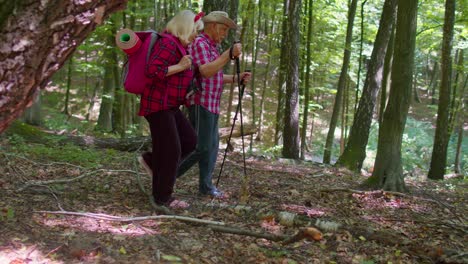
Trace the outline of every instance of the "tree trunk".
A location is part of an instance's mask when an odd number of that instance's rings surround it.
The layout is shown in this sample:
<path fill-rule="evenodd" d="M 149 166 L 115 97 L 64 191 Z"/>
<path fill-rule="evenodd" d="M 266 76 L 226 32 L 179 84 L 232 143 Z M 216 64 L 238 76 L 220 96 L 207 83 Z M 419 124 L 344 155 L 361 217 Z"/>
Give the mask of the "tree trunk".
<path fill-rule="evenodd" d="M 304 96 L 304 100 L 303 121 L 301 133 L 301 142 L 300 157 L 303 161 L 305 158 L 305 154 L 307 143 L 308 118 L 310 95 L 310 71 L 312 60 L 311 51 L 311 47 L 313 27 L 313 6 L 314 0 L 309 0 L 308 11 L 308 20 L 309 18 L 307 31 L 306 50 L 306 70 L 305 77 Z"/>
<path fill-rule="evenodd" d="M 388 45 L 383 68 L 382 87 L 380 95 L 380 104 L 378 116 L 379 120 L 379 127 L 381 126 L 383 121 L 383 117 L 388 100 L 388 95 L 390 90 L 391 80 L 391 71 L 393 60 L 394 45 L 395 29 L 395 21 L 392 25 L 391 33 Z"/>
<path fill-rule="evenodd" d="M 281 50 L 280 58 L 278 82 L 277 99 L 277 107 L 275 125 L 275 129 L 274 144 L 279 145 L 281 135 L 281 131 L 283 131 L 284 124 L 284 120 L 283 118 L 284 112 L 283 110 L 285 106 L 284 100 L 286 72 L 286 64 L 288 60 L 287 55 L 288 57 L 287 43 L 289 42 L 288 38 L 287 29 L 287 24 L 288 10 L 289 0 L 283 0 L 283 8 L 284 10 L 282 20 L 282 38 L 278 38 L 280 42 Z"/>
<path fill-rule="evenodd" d="M 459 101 L 459 105 L 457 106 L 458 118 L 457 124 L 458 128 L 457 131 L 458 137 L 456 149 L 454 166 L 455 170 L 455 173 L 459 174 L 463 172 L 462 171 L 460 164 L 460 160 L 462 143 L 463 138 L 464 126 L 464 120 L 467 120 L 466 109 L 465 111 L 466 101 L 465 103 L 467 96 L 466 98 L 465 90 L 467 85 L 468 77 L 468 75 L 465 79 L 465 80 L 460 89 Z M 461 60 L 464 59 L 462 55 Z"/>
<path fill-rule="evenodd" d="M 338 166 L 343 166 L 353 171 L 359 172 L 362 168 L 363 162 L 366 156 L 366 148 L 368 141 L 371 124 L 378 93 L 382 82 L 383 69 L 386 56 L 387 48 L 390 38 L 392 30 L 392 26 L 395 20 L 396 8 L 397 0 L 386 0 L 382 12 L 379 29 L 374 44 L 374 46 L 362 94 L 357 111 L 355 115 L 347 145 L 343 153 L 339 158 L 337 162 Z"/>
<path fill-rule="evenodd" d="M 364 0 L 361 4 L 361 23 L 360 42 L 359 55 L 358 59 L 359 61 L 357 77 L 357 82 L 355 92 L 355 101 L 353 113 L 355 116 L 357 109 L 359 97 L 359 89 L 361 77 L 360 77 L 362 69 L 362 64 L 363 58 L 362 54 L 363 52 L 364 32 L 364 24 L 365 19 L 364 12 L 364 7 L 367 1 L 368 0 Z"/>
<path fill-rule="evenodd" d="M 460 85 L 459 84 L 460 75 L 461 76 L 463 75 L 464 63 L 464 53 L 462 49 L 459 49 L 457 53 L 458 53 L 458 64 L 457 62 L 456 70 L 453 87 L 452 100 L 450 108 L 449 123 L 449 131 L 453 131 L 457 118 L 457 116 L 461 114 L 460 110 L 462 101 L 464 97 L 464 87 Z M 459 89 L 460 86 L 459 96 L 457 93 Z"/>
<path fill-rule="evenodd" d="M 106 17 L 111 13 L 125 8 L 127 0 L 104 0 L 82 1 L 64 0 L 60 1 L 3 1 L 0 13 L 0 34 L 3 38 L 0 53 L 0 133 L 15 119 L 20 116 L 26 107 L 32 103 L 37 90 L 45 87 L 53 73 L 60 69 L 76 48 L 95 28 L 97 24 L 101 24 Z"/>
<path fill-rule="evenodd" d="M 113 72 L 113 67 L 111 63 L 105 63 L 104 67 L 103 90 L 98 120 L 96 125 L 96 129 L 100 131 L 107 132 L 113 132 L 113 117 L 112 119 L 114 96 L 115 98 L 115 88 Z M 112 62 L 112 52 L 109 48 L 104 51 L 104 61 Z"/>
<path fill-rule="evenodd" d="M 434 65 L 434 69 L 432 74 L 432 78 L 430 83 L 431 93 L 431 104 L 434 105 L 436 104 L 436 90 L 438 77 L 439 73 L 438 71 L 439 66 L 438 61 L 435 61 Z"/>
<path fill-rule="evenodd" d="M 257 135 L 256 140 L 261 141 L 263 136 L 263 128 L 264 112 L 265 96 L 269 79 L 271 78 L 270 71 L 271 66 L 272 62 L 272 57 L 273 36 L 274 30 L 276 23 L 275 15 L 273 13 L 271 20 L 272 21 L 271 26 L 269 31 L 268 27 L 268 23 L 265 23 L 265 30 L 266 38 L 268 42 L 268 46 L 266 51 L 268 56 L 263 83 L 260 104 L 259 108 L 260 108 L 258 127 L 258 131 Z M 276 10 L 276 3 L 272 8 L 272 10 Z M 268 12 L 267 17 L 264 21 L 268 21 Z"/>
<path fill-rule="evenodd" d="M 372 176 L 365 182 L 376 188 L 382 188 L 389 191 L 406 191 L 404 180 L 401 157 L 401 144 L 410 103 L 412 88 L 412 81 L 414 62 L 418 0 L 398 0 L 398 4 L 394 60 L 392 67 L 392 76 L 391 87 L 388 104 L 384 113 L 384 118 L 383 123 L 379 130 L 378 146 L 374 169 Z"/>
<path fill-rule="evenodd" d="M 283 134 L 284 136 L 282 154 L 286 158 L 299 159 L 299 95 L 298 97 L 299 89 L 299 25 L 300 19 L 301 0 L 290 0 L 289 7 L 289 15 L 287 20 L 288 48 L 286 82 L 286 97 L 285 104 L 284 127 Z"/>
<path fill-rule="evenodd" d="M 446 0 L 445 13 L 444 30 L 442 48 L 442 55 L 441 66 L 442 76 L 439 95 L 439 99 L 436 129 L 435 134 L 431 163 L 428 175 L 428 179 L 439 180 L 444 179 L 447 157 L 447 151 L 450 134 L 449 127 L 450 96 L 451 92 L 452 62 L 451 54 L 452 48 L 455 11 L 455 0 Z"/>
<path fill-rule="evenodd" d="M 357 5 L 357 0 L 352 0 L 351 4 L 349 8 L 347 30 L 343 62 L 339 79 L 332 115 L 327 136 L 326 141 L 323 159 L 323 163 L 329 164 L 331 160 L 331 155 L 333 144 L 335 137 L 335 131 L 338 121 L 339 114 L 343 99 L 343 92 L 345 88 L 347 75 L 348 75 L 348 70 L 351 53 L 351 47 L 353 27 L 354 21 Z"/>
<path fill-rule="evenodd" d="M 262 5 L 263 1 L 259 0 L 258 5 L 258 10 L 257 31 L 257 35 L 255 39 L 255 43 L 253 46 L 253 51 L 252 72 L 251 91 L 252 97 L 252 124 L 255 126 L 257 120 L 256 111 L 256 85 L 257 69 L 256 69 L 259 50 L 260 48 L 260 37 L 261 19 L 263 15 Z M 249 152 L 252 152 L 253 144 L 253 134 L 250 139 Z"/>
<path fill-rule="evenodd" d="M 63 113 L 68 116 L 70 116 L 69 108 L 70 94 L 72 78 L 73 66 L 73 54 L 68 61 L 67 76 L 66 90 L 65 97 L 64 108 Z"/>
<path fill-rule="evenodd" d="M 418 89 L 417 84 L 417 73 L 415 73 L 413 77 L 413 98 L 414 102 L 418 103 L 422 103 L 421 102 Z"/>
<path fill-rule="evenodd" d="M 35 98 L 32 106 L 28 108 L 24 111 L 23 118 L 24 122 L 31 125 L 37 126 L 41 126 L 42 124 L 41 103 L 41 97 L 40 90 L 37 92 L 39 93 Z"/>

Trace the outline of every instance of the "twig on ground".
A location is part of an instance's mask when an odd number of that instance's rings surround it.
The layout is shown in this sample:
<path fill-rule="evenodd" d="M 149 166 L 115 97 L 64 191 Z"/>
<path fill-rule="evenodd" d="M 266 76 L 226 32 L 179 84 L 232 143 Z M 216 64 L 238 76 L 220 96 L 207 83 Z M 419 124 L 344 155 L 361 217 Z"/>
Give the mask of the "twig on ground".
<path fill-rule="evenodd" d="M 64 211 L 34 211 L 34 213 L 54 214 L 63 215 L 67 215 L 87 217 L 95 219 L 111 221 L 122 222 L 143 221 L 147 220 L 166 219 L 172 219 L 181 221 L 201 224 L 216 225 L 224 225 L 223 222 L 214 221 L 188 217 L 173 215 L 161 215 L 153 216 L 131 217 L 121 217 L 103 214 L 87 213 L 74 212 Z"/>

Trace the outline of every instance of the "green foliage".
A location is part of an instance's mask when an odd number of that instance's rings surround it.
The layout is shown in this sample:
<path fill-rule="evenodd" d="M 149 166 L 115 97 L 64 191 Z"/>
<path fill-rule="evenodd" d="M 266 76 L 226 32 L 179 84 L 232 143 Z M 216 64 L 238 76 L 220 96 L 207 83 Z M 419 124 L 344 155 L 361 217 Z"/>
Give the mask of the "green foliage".
<path fill-rule="evenodd" d="M 23 155 L 32 158 L 30 159 L 46 162 L 64 162 L 87 167 L 99 167 L 103 164 L 109 164 L 116 159 L 119 153 L 115 150 L 111 149 L 98 150 L 91 148 L 83 149 L 78 146 L 70 144 L 61 145 L 57 142 L 61 139 L 49 139 L 46 144 L 37 143 L 33 143 L 28 139 L 19 134 L 12 134 L 7 136 L 10 147 L 9 151 Z"/>
<path fill-rule="evenodd" d="M 9 207 L 5 208 L 3 208 L 0 212 L 0 222 L 5 221 L 10 221 L 14 220 L 15 216 L 15 212 L 13 208 Z"/>
<path fill-rule="evenodd" d="M 404 173 L 410 175 L 417 172 L 417 174 L 426 174 L 429 169 L 431 159 L 434 136 L 434 130 L 431 123 L 416 120 L 410 117 L 407 120 L 402 142 L 402 162 Z M 369 167 L 373 166 L 373 162 L 377 150 L 378 134 L 378 124 L 374 122 L 371 127 L 367 149 L 366 160 L 364 163 L 364 167 Z M 455 158 L 456 143 L 457 137 L 453 136 L 449 143 L 447 158 L 447 165 L 452 172 L 453 170 L 453 162 Z M 461 164 L 464 172 L 466 172 L 468 168 L 468 156 L 462 153 Z M 463 143 L 462 149 L 468 149 L 468 144 L 465 140 Z"/>

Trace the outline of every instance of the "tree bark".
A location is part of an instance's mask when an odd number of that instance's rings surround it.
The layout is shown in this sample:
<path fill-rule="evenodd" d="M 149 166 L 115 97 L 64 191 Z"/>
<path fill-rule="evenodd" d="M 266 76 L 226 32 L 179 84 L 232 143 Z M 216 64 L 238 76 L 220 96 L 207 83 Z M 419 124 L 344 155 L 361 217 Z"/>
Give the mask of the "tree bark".
<path fill-rule="evenodd" d="M 377 33 L 365 82 L 362 95 L 360 99 L 358 108 L 354 118 L 348 142 L 344 151 L 337 161 L 337 166 L 343 166 L 353 171 L 359 172 L 362 167 L 366 154 L 366 148 L 368 141 L 373 115 L 378 93 L 381 85 L 384 65 L 387 49 L 391 34 L 392 28 L 395 18 L 397 0 L 386 0 L 384 6 L 381 17 L 379 29 Z"/>
<path fill-rule="evenodd" d="M 287 57 L 288 56 L 287 43 L 289 42 L 288 38 L 287 29 L 287 18 L 289 14 L 289 10 L 288 6 L 289 4 L 289 0 L 284 0 L 283 3 L 282 31 L 281 36 L 283 38 L 278 38 L 280 42 L 279 46 L 281 47 L 280 61 L 278 77 L 277 102 L 277 107 L 275 125 L 275 132 L 274 141 L 275 145 L 279 145 L 280 138 L 284 127 L 284 113 L 285 101 L 284 97 L 285 91 L 286 67 Z"/>
<path fill-rule="evenodd" d="M 288 49 L 288 55 L 286 79 L 286 90 L 284 124 L 283 134 L 284 136 L 282 154 L 285 158 L 299 159 L 299 78 L 299 23 L 301 4 L 301 0 L 291 0 L 289 4 L 289 13 L 287 21 Z"/>
<path fill-rule="evenodd" d="M 342 66 L 337 88 L 337 92 L 335 98 L 332 116 L 330 122 L 329 129 L 326 140 L 324 154 L 323 159 L 323 163 L 329 164 L 331 160 L 331 155 L 333 144 L 335 137 L 335 130 L 337 125 L 341 107 L 343 99 L 343 94 L 346 84 L 346 80 L 348 73 L 349 64 L 351 53 L 352 32 L 353 30 L 354 20 L 357 7 L 357 0 L 352 0 L 351 4 L 349 8 L 348 17 L 348 21 L 346 39 Z"/>
<path fill-rule="evenodd" d="M 0 134 L 14 120 L 21 115 L 25 108 L 32 103 L 39 90 L 45 87 L 53 73 L 60 69 L 76 48 L 95 28 L 99 24 L 111 13 L 125 8 L 127 0 L 112 0 L 74 1 L 70 0 L 56 1 L 42 1 L 25 0 L 21 1 L 4 1 L 0 14 L 0 34 L 3 40 L 0 44 Z"/>
<path fill-rule="evenodd" d="M 428 175 L 428 178 L 435 180 L 440 180 L 444 179 L 447 157 L 447 153 L 448 143 L 451 132 L 449 129 L 449 120 L 450 102 L 452 70 L 452 60 L 451 56 L 453 37 L 453 33 L 455 13 L 455 0 L 446 0 L 445 12 L 444 30 L 442 48 L 442 57 L 441 66 L 442 76 L 439 95 L 439 100 L 437 116 L 437 121 L 431 163 Z"/>
<path fill-rule="evenodd" d="M 314 0 L 309 0 L 308 13 L 308 20 L 309 18 L 307 31 L 306 52 L 306 70 L 305 77 L 304 96 L 304 100 L 303 121 L 301 133 L 301 141 L 300 158 L 304 160 L 305 159 L 305 155 L 307 143 L 308 118 L 310 95 L 310 75 L 311 75 L 310 71 L 312 60 L 311 52 L 312 48 L 311 48 L 313 25 L 313 8 Z"/>
<path fill-rule="evenodd" d="M 365 182 L 375 188 L 401 192 L 406 190 L 404 181 L 401 157 L 401 147 L 404 129 L 408 113 L 412 91 L 412 81 L 414 62 L 417 15 L 418 0 L 398 0 L 397 22 L 396 26 L 394 60 L 392 67 L 392 76 L 391 87 L 388 104 L 384 113 L 383 123 L 379 130 L 377 155 L 375 161 L 373 175 Z"/>
<path fill-rule="evenodd" d="M 390 88 L 391 81 L 390 76 L 391 78 L 391 69 L 393 61 L 394 44 L 395 30 L 395 21 L 392 25 L 391 34 L 389 41 L 385 58 L 384 65 L 382 81 L 382 85 L 380 96 L 380 104 L 379 109 L 378 116 L 379 128 L 382 124 L 383 120 L 383 116 L 388 100 L 388 96 Z"/>

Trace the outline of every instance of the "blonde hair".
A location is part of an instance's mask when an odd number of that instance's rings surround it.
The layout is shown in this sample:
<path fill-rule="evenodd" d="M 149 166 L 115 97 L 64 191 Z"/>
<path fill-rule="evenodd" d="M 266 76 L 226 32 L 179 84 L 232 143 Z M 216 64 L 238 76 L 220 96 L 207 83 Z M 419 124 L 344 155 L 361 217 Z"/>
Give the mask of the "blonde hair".
<path fill-rule="evenodd" d="M 181 42 L 186 44 L 190 43 L 189 38 L 195 31 L 203 30 L 204 26 L 202 19 L 200 19 L 194 23 L 195 15 L 192 11 L 188 10 L 183 10 L 177 14 L 167 23 L 166 28 L 167 31 L 177 37 L 178 37 Z"/>

